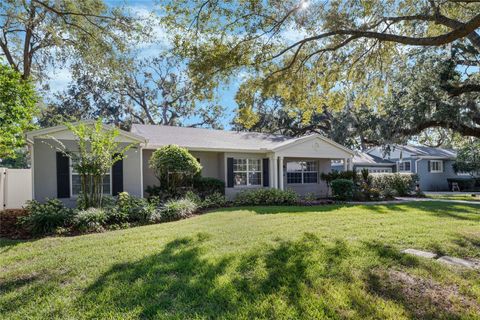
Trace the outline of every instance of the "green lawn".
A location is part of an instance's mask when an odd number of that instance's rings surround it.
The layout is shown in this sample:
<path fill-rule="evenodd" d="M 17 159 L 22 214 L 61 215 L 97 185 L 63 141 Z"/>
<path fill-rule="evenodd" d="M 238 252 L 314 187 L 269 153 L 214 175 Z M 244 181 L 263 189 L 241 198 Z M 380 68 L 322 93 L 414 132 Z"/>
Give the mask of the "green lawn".
<path fill-rule="evenodd" d="M 460 257 L 480 258 L 480 206 L 449 203 L 417 202 L 398 205 L 298 207 L 263 207 L 221 210 L 181 221 L 76 237 L 48 238 L 28 242 L 0 240 L 0 319 L 75 319 L 92 318 L 103 319 L 152 318 L 225 318 L 316 319 L 323 318 L 346 319 L 396 319 L 413 318 L 478 319 L 480 312 L 480 271 L 451 268 L 437 262 L 399 254 L 399 250 L 406 248 L 424 249 Z"/>
<path fill-rule="evenodd" d="M 474 197 L 470 195 L 456 194 L 449 195 L 435 194 L 426 194 L 427 198 L 435 199 L 452 200 L 458 200 L 475 201 L 479 201 L 480 203 L 480 195 L 478 195 Z"/>

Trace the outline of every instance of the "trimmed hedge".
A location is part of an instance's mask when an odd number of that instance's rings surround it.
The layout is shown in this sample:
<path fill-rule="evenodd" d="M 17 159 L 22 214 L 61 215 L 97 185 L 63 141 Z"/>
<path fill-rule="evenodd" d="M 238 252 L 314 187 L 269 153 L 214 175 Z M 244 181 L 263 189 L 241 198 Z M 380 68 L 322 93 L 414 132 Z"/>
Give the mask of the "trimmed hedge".
<path fill-rule="evenodd" d="M 196 177 L 193 182 L 193 189 L 201 198 L 205 198 L 207 196 L 212 195 L 216 193 L 225 194 L 225 185 L 224 181 L 215 178 L 207 177 Z"/>
<path fill-rule="evenodd" d="M 352 180 L 346 179 L 336 179 L 331 182 L 332 193 L 334 198 L 338 200 L 345 201 L 352 200 L 354 195 L 354 184 Z"/>
<path fill-rule="evenodd" d="M 381 191 L 384 190 L 394 190 L 397 196 L 407 196 L 413 194 L 415 191 L 415 187 L 418 181 L 418 177 L 416 174 L 404 173 L 383 173 L 375 174 L 375 173 L 370 175 L 372 178 L 372 186 Z"/>
<path fill-rule="evenodd" d="M 260 188 L 258 189 L 244 190 L 237 194 L 237 195 L 233 204 L 241 206 L 248 205 L 277 205 L 294 204 L 297 202 L 298 198 L 297 194 L 293 191 L 289 190 L 269 189 Z"/>

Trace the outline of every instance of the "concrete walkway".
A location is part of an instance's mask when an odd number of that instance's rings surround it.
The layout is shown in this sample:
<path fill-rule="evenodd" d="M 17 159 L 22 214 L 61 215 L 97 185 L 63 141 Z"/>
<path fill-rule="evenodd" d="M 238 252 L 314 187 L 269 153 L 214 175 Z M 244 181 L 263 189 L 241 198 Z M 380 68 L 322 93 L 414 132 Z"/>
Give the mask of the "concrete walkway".
<path fill-rule="evenodd" d="M 468 204 L 479 205 L 480 207 L 480 201 L 455 200 L 439 199 L 424 198 L 402 197 L 397 197 L 396 200 L 381 201 L 359 202 L 355 201 L 347 202 L 347 204 L 371 205 L 378 205 L 399 204 L 403 204 L 409 202 L 445 202 L 449 203 Z"/>

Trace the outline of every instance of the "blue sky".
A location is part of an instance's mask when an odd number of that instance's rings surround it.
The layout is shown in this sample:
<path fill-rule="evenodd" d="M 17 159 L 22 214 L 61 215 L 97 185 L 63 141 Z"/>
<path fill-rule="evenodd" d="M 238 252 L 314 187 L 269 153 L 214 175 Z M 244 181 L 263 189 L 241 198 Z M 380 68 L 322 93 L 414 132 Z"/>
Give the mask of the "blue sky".
<path fill-rule="evenodd" d="M 219 103 L 225 108 L 225 113 L 220 121 L 225 129 L 231 129 L 230 123 L 234 116 L 234 112 L 237 106 L 234 99 L 235 93 L 241 81 L 233 79 L 233 81 L 227 85 L 224 85 L 217 89 L 220 99 Z M 146 0 L 105 0 L 106 3 L 113 6 L 126 6 L 131 11 L 140 14 L 147 14 L 157 7 L 154 1 Z M 160 28 L 154 28 L 155 33 L 159 40 L 156 44 L 146 44 L 137 49 L 140 56 L 143 57 L 153 57 L 161 52 L 168 44 L 168 38 L 165 32 Z M 51 78 L 49 82 L 50 86 L 53 91 L 60 91 L 66 89 L 71 79 L 70 72 L 66 69 L 56 69 L 51 71 Z M 198 119 L 193 118 L 185 120 L 185 124 L 196 122 Z"/>

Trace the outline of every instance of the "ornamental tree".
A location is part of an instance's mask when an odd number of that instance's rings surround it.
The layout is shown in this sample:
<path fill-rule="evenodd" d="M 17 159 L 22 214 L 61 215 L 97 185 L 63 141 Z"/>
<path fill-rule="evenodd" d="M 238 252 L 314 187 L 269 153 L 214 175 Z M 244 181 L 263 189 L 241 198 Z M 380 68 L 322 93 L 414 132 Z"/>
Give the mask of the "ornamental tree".
<path fill-rule="evenodd" d="M 186 148 L 183 148 L 176 145 L 168 145 L 160 148 L 155 151 L 152 156 L 149 163 L 160 183 L 160 187 L 164 190 L 167 190 L 175 193 L 179 187 L 185 186 L 188 181 L 193 177 L 201 172 L 202 167 L 195 157 L 192 156 Z"/>
<path fill-rule="evenodd" d="M 71 124 L 65 124 L 76 137 L 77 147 L 75 150 L 66 148 L 60 141 L 55 139 L 60 145 L 60 151 L 72 159 L 73 169 L 80 175 L 81 181 L 81 203 L 84 208 L 95 207 L 101 207 L 103 195 L 103 178 L 109 172 L 111 167 L 118 161 L 126 157 L 124 153 L 134 145 L 132 144 L 123 147 L 116 139 L 120 131 L 116 128 L 107 129 L 103 126 L 102 119 L 98 119 L 93 125 L 87 123 Z"/>
<path fill-rule="evenodd" d="M 15 157 L 15 151 L 25 145 L 24 132 L 33 128 L 33 117 L 37 100 L 33 85 L 28 81 L 22 80 L 21 75 L 10 67 L 0 64 L 0 157 Z"/>

